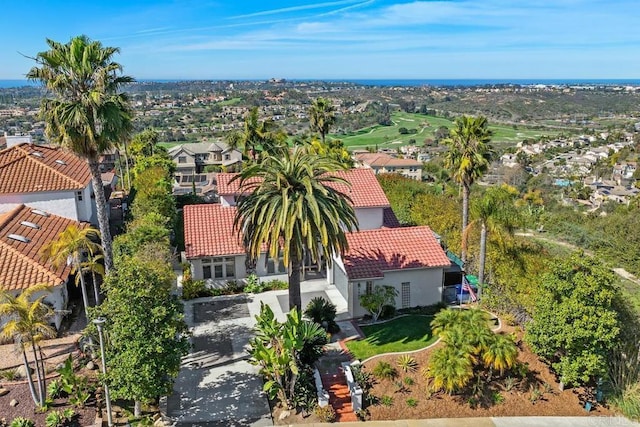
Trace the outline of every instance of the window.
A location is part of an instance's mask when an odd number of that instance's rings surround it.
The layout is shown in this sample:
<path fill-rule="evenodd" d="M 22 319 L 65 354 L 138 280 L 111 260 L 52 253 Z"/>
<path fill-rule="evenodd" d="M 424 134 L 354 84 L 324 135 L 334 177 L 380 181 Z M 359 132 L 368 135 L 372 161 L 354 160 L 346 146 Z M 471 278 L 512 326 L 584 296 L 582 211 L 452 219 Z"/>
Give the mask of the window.
<path fill-rule="evenodd" d="M 76 195 L 78 201 L 82 201 L 83 200 L 83 196 L 82 191 L 78 191 L 77 190 Z"/>
<path fill-rule="evenodd" d="M 178 159 L 178 163 L 187 163 L 187 157 L 185 156 L 179 156 Z"/>
<path fill-rule="evenodd" d="M 407 308 L 411 306 L 410 289 L 410 282 L 402 282 L 401 286 L 402 308 Z"/>
<path fill-rule="evenodd" d="M 365 292 L 368 295 L 372 293 L 373 291 L 373 281 L 366 281 Z"/>
<path fill-rule="evenodd" d="M 203 273 L 203 278 L 205 279 L 209 279 L 212 277 L 211 272 L 211 267 L 210 265 L 206 265 L 202 267 Z"/>
<path fill-rule="evenodd" d="M 235 257 L 218 257 L 211 259 L 202 259 L 203 269 L 203 275 L 204 279 L 212 278 L 219 279 L 231 278 L 235 277 Z"/>
<path fill-rule="evenodd" d="M 267 274 L 274 274 L 276 273 L 275 264 L 274 260 L 270 258 L 267 261 Z M 282 257 L 280 257 L 278 263 L 277 273 L 284 273 L 287 271 L 286 270 Z"/>
<path fill-rule="evenodd" d="M 230 156 L 229 154 L 225 154 L 224 156 L 224 160 L 230 160 Z"/>

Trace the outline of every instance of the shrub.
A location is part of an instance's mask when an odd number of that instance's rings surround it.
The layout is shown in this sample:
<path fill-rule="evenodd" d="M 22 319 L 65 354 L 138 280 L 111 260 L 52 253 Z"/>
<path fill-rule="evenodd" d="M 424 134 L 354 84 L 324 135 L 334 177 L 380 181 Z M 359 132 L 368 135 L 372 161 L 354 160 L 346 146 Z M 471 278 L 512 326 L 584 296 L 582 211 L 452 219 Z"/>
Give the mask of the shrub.
<path fill-rule="evenodd" d="M 265 290 L 284 290 L 288 289 L 288 282 L 282 280 L 276 279 L 274 279 L 267 282 L 266 281 L 266 286 Z"/>
<path fill-rule="evenodd" d="M 404 372 L 414 372 L 417 370 L 418 366 L 417 362 L 416 362 L 415 358 L 409 355 L 403 355 L 398 358 L 397 363 L 398 367 Z"/>
<path fill-rule="evenodd" d="M 10 427 L 35 427 L 35 422 L 30 419 L 22 417 L 17 417 L 12 420 Z"/>
<path fill-rule="evenodd" d="M 393 399 L 392 397 L 387 395 L 383 395 L 380 400 L 381 404 L 388 407 L 393 405 Z"/>
<path fill-rule="evenodd" d="M 62 381 L 59 379 L 53 379 L 49 384 L 47 388 L 47 392 L 50 398 L 57 398 L 62 396 L 64 392 Z"/>
<path fill-rule="evenodd" d="M 393 318 L 396 314 L 396 308 L 392 305 L 387 304 L 383 306 L 382 311 L 379 318 L 382 319 L 389 319 Z"/>
<path fill-rule="evenodd" d="M 225 294 L 234 294 L 243 292 L 243 288 L 241 284 L 235 280 L 231 280 L 226 283 L 226 284 L 223 291 Z"/>
<path fill-rule="evenodd" d="M 12 381 L 18 378 L 18 374 L 17 369 L 5 369 L 7 370 L 0 371 L 0 378 L 4 378 L 8 381 Z"/>
<path fill-rule="evenodd" d="M 418 402 L 416 399 L 412 398 L 408 398 L 406 401 L 407 406 L 413 408 L 417 406 Z"/>
<path fill-rule="evenodd" d="M 498 392 L 493 392 L 492 395 L 492 401 L 494 404 L 498 404 L 503 403 L 505 399 L 503 395 Z"/>
<path fill-rule="evenodd" d="M 334 410 L 331 405 L 328 405 L 324 407 L 317 406 L 314 410 L 314 414 L 318 417 L 321 422 L 331 423 L 335 422 L 336 418 L 336 414 Z"/>
<path fill-rule="evenodd" d="M 539 400 L 542 398 L 543 392 L 538 387 L 531 385 L 530 390 L 530 394 L 529 399 L 532 404 L 534 404 Z"/>
<path fill-rule="evenodd" d="M 332 303 L 321 297 L 315 297 L 308 304 L 304 311 L 304 315 L 314 322 L 324 326 L 324 321 L 328 327 L 328 324 L 335 323 L 336 311 L 336 306 Z"/>
<path fill-rule="evenodd" d="M 397 375 L 397 371 L 389 362 L 379 361 L 372 371 L 374 376 L 381 379 L 394 379 Z"/>
<path fill-rule="evenodd" d="M 208 296 L 209 292 L 208 291 L 205 282 L 202 280 L 194 280 L 190 279 L 188 280 L 183 280 L 182 285 L 182 297 L 184 300 L 188 300 L 205 296 Z"/>
<path fill-rule="evenodd" d="M 59 411 L 53 411 L 46 415 L 45 422 L 46 427 L 62 427 L 64 426 L 66 421 L 63 416 L 63 414 Z"/>
<path fill-rule="evenodd" d="M 640 419 L 640 384 L 637 383 L 633 383 L 626 388 L 620 396 L 614 397 L 611 401 L 625 416 L 636 421 Z"/>
<path fill-rule="evenodd" d="M 405 384 L 405 385 L 410 386 L 414 385 L 415 381 L 410 377 L 405 377 L 403 380 Z"/>
<path fill-rule="evenodd" d="M 248 276 L 244 290 L 248 293 L 258 293 L 263 292 L 265 287 L 263 283 L 260 282 L 259 277 L 254 274 L 250 274 L 252 275 Z"/>
<path fill-rule="evenodd" d="M 507 392 L 511 391 L 514 387 L 516 382 L 515 378 L 508 376 L 504 381 L 503 389 Z"/>

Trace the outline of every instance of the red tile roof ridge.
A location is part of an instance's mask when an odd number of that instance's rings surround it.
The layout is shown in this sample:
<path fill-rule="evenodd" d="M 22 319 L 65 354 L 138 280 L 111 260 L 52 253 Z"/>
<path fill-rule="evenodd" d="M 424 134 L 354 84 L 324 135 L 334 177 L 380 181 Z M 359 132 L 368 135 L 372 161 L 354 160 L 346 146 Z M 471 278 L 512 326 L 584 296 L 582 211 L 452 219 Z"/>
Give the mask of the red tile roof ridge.
<path fill-rule="evenodd" d="M 69 181 L 74 184 L 82 188 L 87 184 L 76 180 L 54 168 L 44 162 L 40 161 L 36 158 L 28 151 L 22 148 L 22 146 L 27 145 L 31 146 L 33 144 L 26 143 L 22 143 L 14 147 L 24 153 L 25 158 L 42 166 L 53 172 L 64 179 Z M 56 150 L 60 150 L 60 147 L 46 147 L 47 149 Z M 20 159 L 16 159 L 16 161 Z"/>
<path fill-rule="evenodd" d="M 11 221 L 22 209 L 25 205 L 23 204 L 19 204 L 9 211 L 0 214 L 0 229 L 1 229 Z"/>

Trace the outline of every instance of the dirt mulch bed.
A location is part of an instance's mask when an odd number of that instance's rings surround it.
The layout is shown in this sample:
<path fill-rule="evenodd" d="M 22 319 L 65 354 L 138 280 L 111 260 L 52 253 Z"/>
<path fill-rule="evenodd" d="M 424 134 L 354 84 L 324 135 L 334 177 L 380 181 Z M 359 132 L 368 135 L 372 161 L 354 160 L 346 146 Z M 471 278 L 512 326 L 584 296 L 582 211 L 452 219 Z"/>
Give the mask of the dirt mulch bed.
<path fill-rule="evenodd" d="M 380 399 L 384 396 L 392 398 L 392 403 L 388 406 L 378 403 L 368 407 L 371 420 L 394 420 L 400 416 L 406 419 L 471 417 L 506 416 L 608 416 L 614 414 L 608 408 L 601 405 L 595 405 L 589 413 L 584 408 L 586 390 L 579 388 L 561 391 L 554 375 L 545 364 L 520 341 L 518 358 L 519 362 L 528 364 L 529 374 L 526 380 L 519 381 L 507 392 L 504 378 L 497 379 L 486 385 L 485 399 L 480 403 L 470 402 L 471 391 L 452 396 L 445 393 L 428 394 L 428 383 L 420 372 L 427 366 L 430 355 L 440 344 L 420 352 L 411 354 L 418 362 L 418 369 L 412 373 L 403 373 L 397 366 L 398 356 L 384 356 L 371 360 L 363 366 L 370 373 L 379 361 L 386 361 L 398 369 L 398 377 L 394 380 L 378 380 L 370 393 Z M 532 388 L 542 391 L 540 398 L 532 400 Z M 494 403 L 491 396 L 500 393 L 501 403 Z M 513 328 L 503 327 L 503 333 L 511 333 Z M 411 378 L 409 386 L 404 381 L 406 377 Z M 516 334 L 520 340 L 523 334 L 517 330 Z M 405 386 L 401 390 L 398 383 Z M 413 398 L 414 402 L 406 403 Z M 505 377 L 511 375 L 506 372 Z"/>
<path fill-rule="evenodd" d="M 4 385 L 1 382 L 0 385 L 9 390 L 8 394 L 0 397 L 0 420 L 4 419 L 9 424 L 15 417 L 23 417 L 28 418 L 34 421 L 37 427 L 44 427 L 47 413 L 38 412 L 31 396 L 27 383 L 22 384 Z M 73 408 L 77 415 L 75 419 L 74 426 L 88 426 L 93 425 L 96 417 L 96 407 L 88 406 L 95 402 L 92 398 L 84 408 Z M 66 397 L 54 400 L 54 404 L 50 411 L 61 411 L 69 407 Z M 19 404 L 14 407 L 8 405 L 14 398 Z"/>

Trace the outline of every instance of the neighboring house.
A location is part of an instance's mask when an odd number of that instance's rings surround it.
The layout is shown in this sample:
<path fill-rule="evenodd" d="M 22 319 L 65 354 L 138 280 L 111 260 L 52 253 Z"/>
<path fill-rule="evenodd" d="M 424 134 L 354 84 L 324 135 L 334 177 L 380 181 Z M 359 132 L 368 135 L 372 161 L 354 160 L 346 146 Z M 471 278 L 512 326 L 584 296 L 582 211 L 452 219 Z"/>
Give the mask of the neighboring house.
<path fill-rule="evenodd" d="M 391 156 L 385 153 L 362 153 L 354 156 L 355 166 L 358 168 L 371 168 L 376 174 L 385 173 L 397 173 L 412 179 L 420 181 L 422 180 L 423 163 L 419 161 L 411 159 L 402 159 Z"/>
<path fill-rule="evenodd" d="M 100 155 L 99 160 L 99 167 L 101 172 L 105 172 L 114 170 L 119 159 L 119 152 L 117 148 L 112 148 Z"/>
<path fill-rule="evenodd" d="M 32 135 L 9 135 L 5 132 L 3 137 L 0 137 L 0 149 L 9 148 L 20 144 L 25 143 L 32 144 Z"/>
<path fill-rule="evenodd" d="M 451 262 L 435 237 L 431 229 L 426 226 L 414 227 L 387 228 L 376 230 L 369 230 L 347 234 L 349 249 L 346 253 L 334 258 L 332 266 L 328 271 L 328 280 L 336 286 L 347 302 L 349 313 L 354 317 L 360 317 L 368 313 L 359 303 L 361 296 L 372 291 L 373 287 L 379 285 L 393 286 L 397 291 L 395 306 L 401 308 L 436 304 L 443 301 L 444 269 L 450 267 Z"/>
<path fill-rule="evenodd" d="M 173 195 L 181 195 L 193 193 L 194 189 L 196 194 L 204 198 L 208 201 L 215 201 L 216 199 L 217 182 L 216 173 L 201 173 L 203 174 L 185 175 L 177 175 L 173 187 Z"/>
<path fill-rule="evenodd" d="M 327 269 L 327 282 L 335 286 L 347 302 L 350 315 L 354 317 L 362 316 L 366 311 L 359 305 L 359 296 L 377 284 L 391 285 L 398 289 L 397 307 L 435 304 L 443 300 L 444 269 L 451 267 L 451 262 L 429 227 L 400 227 L 387 199 L 372 170 L 368 169 L 353 169 L 336 173 L 352 185 L 333 183 L 328 184 L 350 197 L 359 223 L 360 231 L 347 233 L 349 252 L 335 256 L 331 267 Z M 241 280 L 247 277 L 246 254 L 239 234 L 233 225 L 238 197 L 243 197 L 239 187 L 239 180 L 233 180 L 236 174 L 221 173 L 217 175 L 220 204 L 188 205 L 184 207 L 185 258 L 191 265 L 192 275 L 195 280 L 203 279 L 213 286 L 220 286 L 229 280 Z M 282 262 L 273 263 L 263 252 L 255 266 L 255 272 L 262 280 L 287 279 L 287 270 Z M 307 259 L 307 267 L 313 267 L 310 263 Z"/>
<path fill-rule="evenodd" d="M 335 173 L 351 185 L 335 182 L 327 184 L 333 188 L 349 197 L 353 205 L 358 222 L 360 230 L 375 229 L 383 227 L 385 222 L 385 210 L 390 211 L 390 203 L 372 171 L 367 169 L 352 169 Z M 235 206 L 238 198 L 242 196 L 240 189 L 240 183 L 239 179 L 233 180 L 238 174 L 220 173 L 217 175 L 219 202 L 224 206 Z"/>
<path fill-rule="evenodd" d="M 56 312 L 53 322 L 58 329 L 67 307 L 68 297 L 67 283 L 70 277 L 70 266 L 65 266 L 55 270 L 50 263 L 43 263 L 40 257 L 41 248 L 59 235 L 68 226 L 73 224 L 83 229 L 88 224 L 79 222 L 20 204 L 10 211 L 0 215 L 0 288 L 16 295 L 25 289 L 37 284 L 45 284 L 52 287 L 52 292 L 45 298 L 45 302 L 49 303 Z"/>
<path fill-rule="evenodd" d="M 202 142 L 200 143 L 191 143 L 178 145 L 168 150 L 169 157 L 176 163 L 176 177 L 183 175 L 191 175 L 200 174 L 204 172 L 215 172 L 223 170 L 228 170 L 239 166 L 242 161 L 242 154 L 239 150 L 231 149 L 226 143 L 220 142 Z M 207 167 L 218 169 L 207 171 Z"/>
<path fill-rule="evenodd" d="M 40 145 L 20 144 L 0 151 L 0 212 L 5 212 L 20 204 L 25 204 L 33 208 L 43 210 L 72 220 L 89 222 L 93 224 L 97 224 L 97 215 L 89 168 L 85 161 L 74 154 L 63 149 Z"/>

